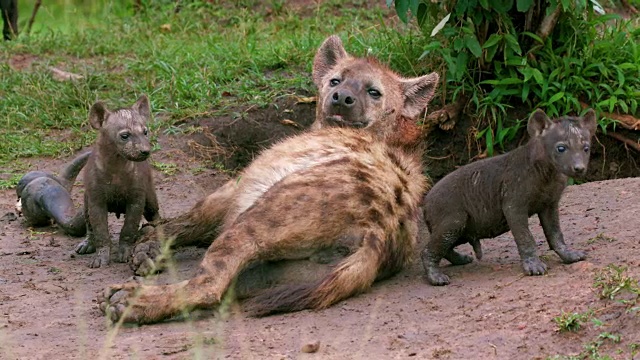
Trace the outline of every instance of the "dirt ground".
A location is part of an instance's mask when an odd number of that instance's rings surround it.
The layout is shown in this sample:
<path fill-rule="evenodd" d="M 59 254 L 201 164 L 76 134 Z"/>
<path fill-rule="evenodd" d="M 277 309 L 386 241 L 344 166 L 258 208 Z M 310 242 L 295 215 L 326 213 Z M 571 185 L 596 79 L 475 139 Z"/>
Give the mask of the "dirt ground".
<path fill-rule="evenodd" d="M 568 187 L 561 204 L 561 221 L 567 243 L 588 252 L 588 260 L 565 266 L 548 247 L 536 219 L 531 218 L 532 231 L 539 245 L 539 252 L 551 268 L 547 276 L 527 277 L 522 275 L 515 244 L 510 234 L 483 241 L 484 259 L 465 266 L 444 266 L 453 283 L 445 287 L 432 287 L 424 281 L 420 261 L 391 279 L 376 284 L 371 291 L 321 311 L 306 311 L 258 319 L 245 317 L 232 303 L 223 316 L 216 312 L 200 312 L 189 319 L 139 327 L 113 328 L 101 314 L 95 302 L 96 295 L 109 284 L 126 281 L 132 274 L 127 264 L 113 264 L 106 268 L 88 269 L 86 256 L 73 255 L 73 248 L 80 239 L 64 236 L 55 227 L 28 229 L 21 218 L 13 219 L 15 191 L 0 191 L 0 359 L 253 359 L 390 359 L 411 357 L 421 359 L 542 359 L 559 354 L 577 354 L 603 331 L 620 335 L 620 343 L 604 342 L 597 351 L 617 359 L 631 359 L 633 344 L 640 344 L 640 316 L 625 312 L 623 307 L 600 299 L 593 288 L 595 272 L 611 263 L 628 267 L 629 276 L 640 278 L 639 236 L 640 178 L 624 178 Z M 186 211 L 199 199 L 223 183 L 229 176 L 215 158 L 220 154 L 208 149 L 216 141 L 226 148 L 241 147 L 242 143 L 233 143 L 234 135 L 244 131 L 238 119 L 222 118 L 183 125 L 184 135 L 160 135 L 161 150 L 152 155 L 160 169 L 155 174 L 162 216 L 171 217 Z M 597 328 L 587 324 L 578 332 L 558 332 L 553 318 L 563 312 L 583 312 L 593 309 L 605 326 Z M 166 281 L 184 279 L 194 272 L 204 249 L 188 248 L 177 252 L 176 257 L 179 266 L 176 273 L 159 275 Z M 294 106 L 270 122 L 283 128 L 279 136 L 290 135 L 304 128 L 303 119 L 312 104 Z M 31 159 L 31 169 L 58 170 L 68 159 Z M 122 222 L 110 214 L 112 238 L 116 238 Z M 303 346 L 320 341 L 317 354 L 302 353 Z M 80 207 L 83 187 L 80 182 L 73 191 Z M 243 141 L 258 142 L 262 132 L 257 131 Z M 471 253 L 471 247 L 462 247 L 463 252 Z M 247 154 L 238 164 L 251 159 Z M 285 118 L 300 125 L 280 121 Z"/>

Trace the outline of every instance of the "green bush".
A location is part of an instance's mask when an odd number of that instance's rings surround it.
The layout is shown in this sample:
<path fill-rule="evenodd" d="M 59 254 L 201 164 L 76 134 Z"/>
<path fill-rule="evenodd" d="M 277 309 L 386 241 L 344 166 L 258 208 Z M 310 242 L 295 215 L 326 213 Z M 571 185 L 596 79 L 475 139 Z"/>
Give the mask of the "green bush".
<path fill-rule="evenodd" d="M 509 107 L 542 108 L 552 117 L 583 111 L 581 102 L 601 112 L 617 112 L 636 115 L 640 99 L 640 50 L 638 43 L 640 32 L 633 20 L 626 20 L 615 14 L 607 14 L 596 0 L 449 0 L 434 2 L 427 0 L 387 0 L 387 6 L 394 5 L 399 18 L 405 22 L 415 19 L 423 34 L 423 52 L 421 58 L 429 57 L 446 80 L 443 88 L 449 101 L 454 102 L 461 96 L 468 101 L 475 116 L 479 137 L 485 137 L 488 155 L 492 154 L 494 146 L 511 140 L 523 122 L 506 117 Z M 603 131 L 616 124 L 613 120 L 600 116 L 600 126 Z"/>

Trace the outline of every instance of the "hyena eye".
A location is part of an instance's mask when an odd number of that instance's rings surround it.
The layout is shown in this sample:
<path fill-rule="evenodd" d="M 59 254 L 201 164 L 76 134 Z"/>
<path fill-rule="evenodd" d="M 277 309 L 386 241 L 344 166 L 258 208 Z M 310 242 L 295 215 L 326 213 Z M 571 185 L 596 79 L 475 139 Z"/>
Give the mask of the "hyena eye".
<path fill-rule="evenodd" d="M 340 80 L 335 78 L 330 80 L 330 86 L 333 87 L 338 86 L 336 85 L 340 84 Z"/>
<path fill-rule="evenodd" d="M 583 149 L 584 151 L 584 152 L 588 153 L 590 151 L 590 147 L 587 145 L 585 145 Z"/>
<path fill-rule="evenodd" d="M 556 148 L 559 153 L 562 153 L 566 151 L 566 147 L 563 145 L 558 145 L 557 148 Z"/>
<path fill-rule="evenodd" d="M 146 137 L 148 134 L 148 129 L 146 128 L 144 128 L 143 133 Z"/>
<path fill-rule="evenodd" d="M 373 89 L 373 88 L 368 90 L 368 94 L 373 98 L 375 99 L 379 99 L 382 95 L 377 89 Z"/>
<path fill-rule="evenodd" d="M 120 133 L 120 138 L 123 140 L 127 140 L 130 136 L 130 134 L 128 133 L 122 133 L 121 135 Z"/>

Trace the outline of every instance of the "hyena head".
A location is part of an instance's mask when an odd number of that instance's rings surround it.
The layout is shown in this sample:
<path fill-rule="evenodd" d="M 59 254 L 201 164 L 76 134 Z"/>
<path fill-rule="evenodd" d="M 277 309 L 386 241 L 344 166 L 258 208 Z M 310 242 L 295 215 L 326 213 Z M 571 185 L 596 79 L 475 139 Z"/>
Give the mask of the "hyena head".
<path fill-rule="evenodd" d="M 89 121 L 92 127 L 99 130 L 99 142 L 103 142 L 108 144 L 113 147 L 118 155 L 128 160 L 137 162 L 146 160 L 149 156 L 151 151 L 151 146 L 148 135 L 148 130 L 146 123 L 150 116 L 150 107 L 148 97 L 143 94 L 132 107 L 119 109 L 111 112 L 102 102 L 97 102 L 92 106 L 89 116 Z"/>
<path fill-rule="evenodd" d="M 551 120 L 542 109 L 537 109 L 529 118 L 527 129 L 531 138 L 540 141 L 544 155 L 540 154 L 543 160 L 550 163 L 560 172 L 569 177 L 579 177 L 586 173 L 590 155 L 591 138 L 595 133 L 597 126 L 595 113 L 591 108 L 581 117 L 574 117 L 568 116 Z"/>
<path fill-rule="evenodd" d="M 313 65 L 313 80 L 318 89 L 318 99 L 316 111 L 316 119 L 311 128 L 315 129 L 330 126 L 365 128 L 387 141 L 404 144 L 414 142 L 421 133 L 416 123 L 419 116 L 433 96 L 439 79 L 438 73 L 434 73 L 414 78 L 404 78 L 372 58 L 359 58 L 350 56 L 345 50 L 339 37 L 334 35 L 327 38 L 316 53 Z"/>

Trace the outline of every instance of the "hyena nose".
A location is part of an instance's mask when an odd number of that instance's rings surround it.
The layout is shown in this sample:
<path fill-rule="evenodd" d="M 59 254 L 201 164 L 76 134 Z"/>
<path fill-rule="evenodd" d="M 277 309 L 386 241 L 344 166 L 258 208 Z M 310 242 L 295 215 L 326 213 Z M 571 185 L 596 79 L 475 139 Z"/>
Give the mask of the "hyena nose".
<path fill-rule="evenodd" d="M 141 156 L 145 156 L 145 157 L 150 155 L 150 151 L 148 150 L 140 150 L 140 154 Z"/>
<path fill-rule="evenodd" d="M 351 107 L 355 104 L 356 100 L 354 96 L 349 92 L 346 91 L 342 92 L 336 91 L 332 96 L 332 105 L 336 106 L 340 106 Z"/>
<path fill-rule="evenodd" d="M 577 174 L 581 174 L 585 173 L 586 169 L 586 167 L 584 165 L 580 164 L 573 166 L 573 171 Z"/>

